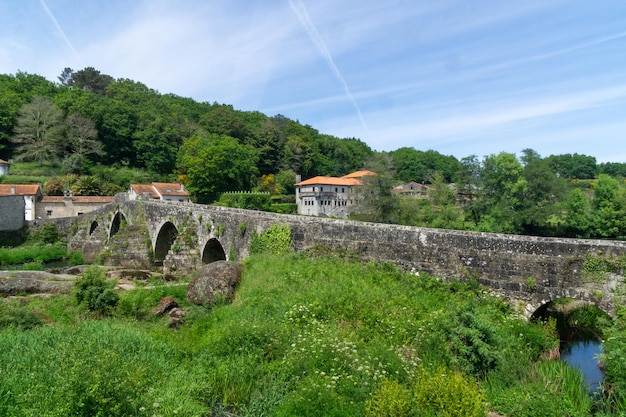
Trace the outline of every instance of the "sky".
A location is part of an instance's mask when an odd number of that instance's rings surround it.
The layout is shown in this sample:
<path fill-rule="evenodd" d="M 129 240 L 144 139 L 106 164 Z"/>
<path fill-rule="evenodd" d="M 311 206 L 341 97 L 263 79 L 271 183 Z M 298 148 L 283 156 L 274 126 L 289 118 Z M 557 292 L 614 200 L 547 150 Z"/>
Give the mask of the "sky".
<path fill-rule="evenodd" d="M 0 74 L 14 74 L 18 71 L 41 75 L 54 82 L 66 66 L 76 70 L 91 66 L 115 78 L 130 78 L 162 93 L 170 93 L 204 102 L 229 104 L 238 110 L 259 111 L 269 116 L 279 114 L 308 125 L 327 135 L 361 139 L 376 151 L 390 151 L 404 147 L 436 151 L 459 158 L 511 152 L 520 156 L 523 149 L 531 148 L 543 156 L 573 153 L 595 156 L 598 162 L 626 162 L 626 0 L 607 0 L 189 0 L 0 0 Z"/>

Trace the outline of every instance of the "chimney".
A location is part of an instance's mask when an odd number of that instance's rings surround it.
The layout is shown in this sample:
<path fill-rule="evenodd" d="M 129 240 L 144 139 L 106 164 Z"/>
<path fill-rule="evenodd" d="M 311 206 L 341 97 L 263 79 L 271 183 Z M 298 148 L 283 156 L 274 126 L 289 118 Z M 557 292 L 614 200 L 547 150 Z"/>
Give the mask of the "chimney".
<path fill-rule="evenodd" d="M 16 187 L 15 185 L 11 185 L 11 194 L 14 195 L 16 194 Z"/>
<path fill-rule="evenodd" d="M 295 181 L 296 184 L 300 182 L 301 182 L 301 176 L 300 174 L 296 174 L 296 180 L 295 178 L 296 183 Z"/>

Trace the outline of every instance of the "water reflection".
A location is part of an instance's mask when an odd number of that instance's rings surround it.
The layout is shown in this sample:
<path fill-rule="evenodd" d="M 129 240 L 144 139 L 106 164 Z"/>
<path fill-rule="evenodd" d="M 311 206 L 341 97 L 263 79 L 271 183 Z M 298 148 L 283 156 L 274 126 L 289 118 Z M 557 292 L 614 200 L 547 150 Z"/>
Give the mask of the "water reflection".
<path fill-rule="evenodd" d="M 604 379 L 604 375 L 598 365 L 598 356 L 601 352 L 602 344 L 598 339 L 592 340 L 580 340 L 564 343 L 561 348 L 561 359 L 567 363 L 571 367 L 580 369 L 590 394 L 593 395 L 598 392 Z"/>

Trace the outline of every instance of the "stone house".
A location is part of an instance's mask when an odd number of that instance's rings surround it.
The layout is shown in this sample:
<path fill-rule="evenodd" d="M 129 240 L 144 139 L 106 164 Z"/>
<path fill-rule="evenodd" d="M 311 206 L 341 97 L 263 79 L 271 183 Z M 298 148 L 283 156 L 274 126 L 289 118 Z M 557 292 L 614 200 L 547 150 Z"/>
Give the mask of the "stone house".
<path fill-rule="evenodd" d="M 0 159 L 0 176 L 5 175 L 9 175 L 9 167 L 10 163 L 4 160 Z"/>
<path fill-rule="evenodd" d="M 129 200 L 136 200 L 144 198 L 155 199 L 163 201 L 184 202 L 188 202 L 189 198 L 189 193 L 182 184 L 176 183 L 164 183 L 154 182 L 150 184 L 131 184 L 128 192 Z"/>
<path fill-rule="evenodd" d="M 37 202 L 36 215 L 36 219 L 47 219 L 78 216 L 92 211 L 114 201 L 115 196 L 77 196 L 67 195 L 65 196 L 44 196 Z"/>
<path fill-rule="evenodd" d="M 43 195 L 41 184 L 0 184 L 0 196 L 16 196 L 14 195 L 22 196 L 24 200 L 24 219 L 28 221 L 35 220 L 36 205 Z"/>
<path fill-rule="evenodd" d="M 424 184 L 421 184 L 413 181 L 408 183 L 398 185 L 393 187 L 392 191 L 397 194 L 402 195 L 410 196 L 421 199 L 428 199 L 430 192 L 430 187 Z"/>
<path fill-rule="evenodd" d="M 342 177 L 336 177 L 318 176 L 302 181 L 297 180 L 295 187 L 296 195 L 297 213 L 303 215 L 346 218 L 358 207 L 359 195 L 359 189 L 363 186 L 362 178 L 366 176 L 377 175 L 371 171 L 363 170 L 354 172 Z"/>

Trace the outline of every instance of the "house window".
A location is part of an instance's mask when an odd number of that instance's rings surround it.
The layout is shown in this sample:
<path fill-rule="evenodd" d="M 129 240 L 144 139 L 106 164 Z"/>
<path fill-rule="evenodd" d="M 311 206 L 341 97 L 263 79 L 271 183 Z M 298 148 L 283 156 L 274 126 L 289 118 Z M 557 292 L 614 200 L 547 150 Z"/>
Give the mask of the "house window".
<path fill-rule="evenodd" d="M 336 186 L 335 191 L 336 192 L 338 192 L 338 188 Z"/>
<path fill-rule="evenodd" d="M 344 193 L 345 191 L 344 192 L 344 187 L 342 187 L 342 191 L 340 192 Z"/>
<path fill-rule="evenodd" d="M 46 213 L 49 217 L 50 216 L 52 215 L 52 210 L 47 210 Z"/>

